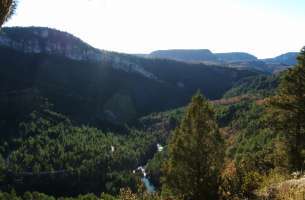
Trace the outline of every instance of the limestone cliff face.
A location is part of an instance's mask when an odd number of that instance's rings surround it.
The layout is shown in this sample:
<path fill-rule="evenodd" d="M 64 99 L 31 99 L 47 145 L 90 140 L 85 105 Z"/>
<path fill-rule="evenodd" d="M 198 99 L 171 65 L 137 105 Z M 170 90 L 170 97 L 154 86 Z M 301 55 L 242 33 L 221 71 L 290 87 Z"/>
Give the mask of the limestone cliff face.
<path fill-rule="evenodd" d="M 47 28 L 4 28 L 2 33 L 0 35 L 0 45 L 15 49 L 15 50 L 22 51 L 26 53 L 43 53 L 55 55 L 60 55 L 76 60 L 101 61 L 102 57 L 101 51 L 94 48 L 75 37 L 70 34 Z"/>
<path fill-rule="evenodd" d="M 38 27 L 29 27 L 25 28 L 21 27 L 16 27 L 12 28 L 3 28 L 0 34 L 0 46 L 9 48 L 26 53 L 32 53 L 37 54 L 41 53 L 45 54 L 63 56 L 73 60 L 95 62 L 99 63 L 103 61 L 111 63 L 113 68 L 124 71 L 133 73 L 137 73 L 142 75 L 148 78 L 156 79 L 156 77 L 151 73 L 147 71 L 137 64 L 128 60 L 124 59 L 120 54 L 97 49 L 84 42 L 71 34 L 48 28 Z"/>

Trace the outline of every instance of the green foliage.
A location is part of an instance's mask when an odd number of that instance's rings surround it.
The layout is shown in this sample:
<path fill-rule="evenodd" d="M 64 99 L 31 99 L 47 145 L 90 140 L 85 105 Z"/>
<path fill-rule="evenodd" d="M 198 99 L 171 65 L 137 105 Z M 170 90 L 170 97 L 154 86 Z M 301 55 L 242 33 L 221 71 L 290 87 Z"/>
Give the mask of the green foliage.
<path fill-rule="evenodd" d="M 238 163 L 243 162 L 247 163 L 252 169 L 262 174 L 264 174 L 273 169 L 284 169 L 288 167 L 286 142 L 281 134 L 275 132 L 269 128 L 264 114 L 266 110 L 263 105 L 257 105 L 256 102 L 244 102 L 237 111 L 229 125 L 229 130 L 234 131 L 234 135 L 230 136 L 227 142 L 228 143 L 227 154 L 228 159 L 236 160 Z"/>
<path fill-rule="evenodd" d="M 220 127 L 226 127 L 231 125 L 236 118 L 243 112 L 247 112 L 247 111 L 249 108 L 249 101 L 242 101 L 240 102 L 227 105 L 214 105 L 216 117 L 218 123 Z"/>
<path fill-rule="evenodd" d="M 113 196 L 108 194 L 102 193 L 101 195 L 101 199 L 104 200 L 116 200 L 118 199 Z"/>
<path fill-rule="evenodd" d="M 251 172 L 247 172 L 243 178 L 243 183 L 241 187 L 241 192 L 245 194 L 247 196 L 251 196 L 252 194 L 248 192 L 252 192 L 257 189 L 258 189 L 262 180 L 262 178 L 260 174 L 258 172 L 254 171 L 249 171 Z"/>
<path fill-rule="evenodd" d="M 5 161 L 1 154 L 0 155 L 0 182 L 2 182 L 4 178 L 5 172 Z"/>
<path fill-rule="evenodd" d="M 175 129 L 180 122 L 185 112 L 185 108 L 183 107 L 184 108 L 179 108 L 163 112 L 157 113 L 153 113 L 147 116 L 143 117 L 140 118 L 137 123 L 137 127 L 142 130 L 146 132 L 151 132 L 158 133 L 160 136 L 160 140 L 164 143 L 166 142 L 173 129 Z"/>
<path fill-rule="evenodd" d="M 0 200 L 116 200 L 118 199 L 110 195 L 101 195 L 101 198 L 93 194 L 79 195 L 76 197 L 61 197 L 57 198 L 43 193 L 35 192 L 26 192 L 22 195 L 24 196 L 19 196 L 13 191 L 9 193 L 1 192 L 0 193 Z"/>
<path fill-rule="evenodd" d="M 305 95 L 305 47 L 300 53 L 298 57 L 298 62 L 294 68 L 288 70 L 281 81 L 281 83 L 276 95 L 269 99 L 269 115 L 270 123 L 271 127 L 277 131 L 281 131 L 285 136 L 288 141 L 290 151 L 290 155 L 292 167 L 294 169 L 300 170 L 304 168 L 305 164 L 304 162 L 305 156 L 302 152 L 304 151 L 305 147 Z"/>
<path fill-rule="evenodd" d="M 254 199 L 255 195 L 254 193 L 260 186 L 262 181 L 262 177 L 263 177 L 259 172 L 252 168 L 252 166 L 245 162 L 239 164 L 235 162 L 231 161 L 231 162 L 227 163 L 224 170 L 222 174 L 222 182 L 221 187 L 222 197 L 225 199 Z"/>
<path fill-rule="evenodd" d="M 128 188 L 124 189 L 121 189 L 120 194 L 118 198 L 118 200 L 160 200 L 162 199 L 159 195 L 155 193 L 156 194 L 150 194 L 146 192 L 139 191 L 138 193 L 134 193 Z"/>
<path fill-rule="evenodd" d="M 218 129 L 215 119 L 214 112 L 208 102 L 199 93 L 193 97 L 191 102 L 187 109 L 186 114 L 178 128 L 176 129 L 171 138 L 168 147 L 168 155 L 169 157 L 164 166 L 164 182 L 169 189 L 177 196 L 181 196 L 185 199 L 199 200 L 216 198 L 218 193 L 219 175 L 222 165 L 223 154 L 222 148 L 223 142 L 218 130 Z"/>
<path fill-rule="evenodd" d="M 260 103 L 254 102 L 248 102 L 241 104 L 237 104 L 239 109 L 233 110 L 228 109 L 233 105 L 218 108 L 220 119 L 225 118 L 230 113 L 229 130 L 234 131 L 236 135 L 232 135 L 233 141 L 229 141 L 228 146 L 227 155 L 236 162 L 234 167 L 227 167 L 232 172 L 223 174 L 223 183 L 222 185 L 223 193 L 226 199 L 253 198 L 258 191 L 270 189 L 275 181 L 279 182 L 288 178 L 279 174 L 287 173 L 289 165 L 289 157 L 295 157 L 297 154 L 289 152 L 289 146 L 295 146 L 295 132 L 298 123 L 298 114 L 303 120 L 304 101 L 303 97 L 304 91 L 304 72 L 303 68 L 304 60 L 304 55 L 299 57 L 299 64 L 294 68 L 289 70 L 281 75 L 281 83 L 276 96 L 271 98 L 267 102 L 269 103 L 267 109 Z M 301 143 L 305 139 L 299 138 L 300 151 L 303 148 Z M 302 136 L 303 125 L 299 124 Z M 297 164 L 292 162 L 292 166 L 296 169 Z M 304 160 L 303 158 L 299 157 L 299 161 Z"/>
<path fill-rule="evenodd" d="M 268 96 L 274 94 L 279 83 L 279 81 L 281 74 L 277 75 L 265 75 L 253 76 L 242 79 L 234 84 L 232 88 L 224 94 L 223 98 L 228 98 L 243 95 L 250 95 L 261 96 L 263 97 Z"/>
<path fill-rule="evenodd" d="M 166 158 L 166 149 L 165 149 L 161 152 L 157 152 L 152 159 L 148 161 L 146 168 L 146 170 L 149 175 L 149 177 L 151 181 L 156 188 L 161 188 L 161 183 L 160 179 L 162 175 L 162 171 L 161 169 L 164 162 Z"/>
<path fill-rule="evenodd" d="M 101 192 L 107 192 L 113 194 L 117 194 L 121 187 L 129 187 L 136 190 L 138 177 L 131 172 L 152 157 L 156 150 L 157 139 L 155 135 L 150 135 L 131 130 L 129 136 L 116 135 L 109 133 L 105 133 L 97 129 L 84 126 L 80 127 L 73 126 L 70 121 L 62 115 L 48 110 L 32 113 L 30 119 L 22 125 L 24 131 L 21 138 L 12 140 L 4 151 L 6 152 L 6 163 L 3 170 L 3 162 L 0 162 L 0 174 L 4 177 L 0 184 L 3 190 L 8 190 L 12 187 L 18 189 L 18 192 L 24 192 L 28 190 L 37 190 L 58 196 L 59 195 L 76 195 L 80 193 L 84 193 L 93 192 L 97 194 Z M 48 187 L 52 184 L 52 188 Z"/>
<path fill-rule="evenodd" d="M 105 103 L 104 108 L 104 110 L 109 111 L 111 111 L 112 114 L 115 119 L 111 120 L 115 123 L 121 124 L 125 122 L 131 121 L 131 120 L 135 119 L 136 115 L 137 115 L 136 111 L 135 106 L 130 96 L 121 94 L 118 94 L 120 93 L 114 95 Z"/>

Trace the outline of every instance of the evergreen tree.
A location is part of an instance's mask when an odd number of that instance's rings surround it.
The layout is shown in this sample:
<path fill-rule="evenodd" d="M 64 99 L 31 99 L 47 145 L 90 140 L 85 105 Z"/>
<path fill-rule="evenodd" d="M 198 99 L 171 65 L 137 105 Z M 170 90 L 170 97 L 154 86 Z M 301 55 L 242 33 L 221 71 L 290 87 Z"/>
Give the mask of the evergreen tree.
<path fill-rule="evenodd" d="M 269 107 L 268 111 L 271 117 L 270 123 L 273 128 L 284 133 L 289 145 L 290 154 L 290 158 L 291 164 L 293 169 L 300 170 L 304 165 L 304 155 L 302 155 L 302 150 L 304 153 L 305 147 L 305 89 L 305 47 L 304 47 L 297 58 L 298 62 L 295 67 L 288 70 L 284 75 L 278 90 L 277 95 L 269 99 Z"/>
<path fill-rule="evenodd" d="M 170 140 L 168 147 L 168 159 L 165 163 L 163 171 L 164 175 L 163 179 L 166 186 L 173 194 L 188 200 L 195 200 L 216 199 L 218 192 L 220 171 L 222 167 L 224 147 L 222 138 L 215 120 L 214 112 L 210 105 L 200 93 L 198 93 L 193 97 L 191 102 L 187 109 L 186 114 L 179 127 L 174 132 Z"/>
<path fill-rule="evenodd" d="M 2 26 L 4 22 L 8 20 L 14 12 L 16 7 L 16 0 L 0 0 L 0 27 Z"/>

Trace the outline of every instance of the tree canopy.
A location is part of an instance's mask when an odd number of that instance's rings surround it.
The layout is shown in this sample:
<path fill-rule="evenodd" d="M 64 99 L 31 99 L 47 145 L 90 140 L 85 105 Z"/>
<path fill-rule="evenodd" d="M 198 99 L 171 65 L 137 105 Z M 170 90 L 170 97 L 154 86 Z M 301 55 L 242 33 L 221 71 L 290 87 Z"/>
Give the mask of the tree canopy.
<path fill-rule="evenodd" d="M 300 53 L 297 59 L 298 62 L 295 67 L 292 68 L 287 71 L 282 80 L 278 90 L 277 95 L 269 99 L 269 104 L 270 106 L 268 111 L 271 113 L 270 124 L 277 130 L 283 132 L 287 139 L 290 146 L 291 164 L 294 169 L 300 170 L 304 166 L 305 134 L 305 48 L 303 48 Z"/>
<path fill-rule="evenodd" d="M 223 161 L 223 141 L 219 132 L 217 124 L 215 119 L 214 112 L 211 106 L 203 96 L 198 93 L 193 97 L 191 102 L 187 109 L 186 114 L 179 127 L 174 132 L 168 146 L 168 159 L 164 167 L 164 182 L 171 192 L 185 199 L 195 200 L 216 199 L 218 191 L 219 181 L 219 176 Z"/>

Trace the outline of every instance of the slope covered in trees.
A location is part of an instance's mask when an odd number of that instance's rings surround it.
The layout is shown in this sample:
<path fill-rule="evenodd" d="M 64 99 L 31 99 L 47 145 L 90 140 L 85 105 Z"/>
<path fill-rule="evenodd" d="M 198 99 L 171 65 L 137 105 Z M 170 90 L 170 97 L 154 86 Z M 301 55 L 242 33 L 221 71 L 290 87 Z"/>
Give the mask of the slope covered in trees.
<path fill-rule="evenodd" d="M 14 45 L 9 42 L 8 45 L 0 47 L 0 107 L 0 125 L 5 134 L 11 134 L 18 123 L 41 103 L 41 99 L 47 98 L 50 103 L 54 104 L 54 110 L 67 116 L 79 124 L 88 124 L 107 129 L 123 125 L 152 112 L 157 112 L 185 105 L 198 88 L 210 99 L 219 98 L 239 80 L 246 77 L 258 74 L 244 70 L 237 70 L 220 67 L 214 67 L 201 64 L 189 64 L 175 61 L 156 59 L 144 59 L 129 55 L 100 51 L 93 48 L 68 34 L 48 29 L 38 28 L 5 29 L 3 33 Z M 105 59 L 92 60 L 91 57 L 85 59 L 88 52 L 93 52 Z M 18 41 L 25 42 L 26 49 L 19 45 Z M 69 50 L 70 46 L 75 46 L 74 50 Z M 71 56 L 79 58 L 76 60 L 71 58 Z M 35 45 L 31 46 L 30 44 L 38 44 L 39 48 Z M 44 33 L 48 34 L 43 37 Z"/>
<path fill-rule="evenodd" d="M 221 176 L 223 181 L 220 187 L 220 191 L 225 199 L 285 199 L 289 198 L 294 199 L 301 197 L 304 191 L 304 185 L 301 180 L 296 180 L 284 181 L 293 178 L 290 173 L 296 170 L 303 170 L 304 158 L 302 152 L 304 151 L 303 136 L 304 124 L 302 120 L 304 104 L 303 95 L 304 97 L 303 85 L 305 82 L 303 75 L 304 71 L 304 51 L 302 51 L 298 58 L 298 64 L 292 69 L 282 74 L 279 89 L 272 94 L 276 94 L 263 101 L 247 99 L 236 103 L 224 105 L 215 105 L 217 119 L 220 126 L 222 135 L 225 139 L 226 145 L 225 167 Z M 162 160 L 167 159 L 167 155 L 158 153 L 148 164 L 148 169 L 152 175 L 160 179 L 153 179 L 157 186 L 160 182 L 161 177 L 165 175 L 159 169 L 162 165 Z M 173 111 L 162 114 L 160 118 L 165 118 L 177 119 L 179 123 L 184 112 L 182 108 L 182 112 Z M 300 172 L 293 173 L 295 177 L 300 176 Z"/>
<path fill-rule="evenodd" d="M 227 98 L 244 95 L 252 95 L 260 97 L 264 97 L 269 96 L 275 94 L 276 89 L 278 86 L 282 74 L 279 74 L 275 75 L 261 75 L 257 76 L 249 77 L 242 79 L 236 83 L 235 84 L 232 88 L 225 93 L 223 97 Z"/>
<path fill-rule="evenodd" d="M 98 62 L 71 59 L 64 54 L 50 54 L 46 52 L 26 53 L 22 50 L 0 47 L 0 191 L 0 199 L 79 199 L 148 200 L 170 199 L 185 200 L 220 199 L 285 199 L 288 195 L 283 190 L 283 184 L 291 184 L 291 172 L 304 170 L 304 131 L 305 55 L 304 50 L 299 54 L 297 66 L 278 75 L 268 76 L 248 71 L 159 59 L 146 59 L 124 54 L 108 52 L 109 58 Z M 210 102 L 200 95 L 195 95 L 188 107 L 184 107 L 198 88 L 211 100 Z M 302 190 L 302 179 L 294 181 L 300 184 L 292 191 L 292 195 L 299 195 Z M 156 187 L 154 193 L 148 193 L 144 187 L 148 180 Z M 227 99 L 215 100 L 223 96 Z M 166 112 L 158 112 L 170 109 Z"/>
<path fill-rule="evenodd" d="M 305 125 L 304 121 L 305 117 L 305 48 L 300 53 L 297 59 L 298 63 L 293 69 L 289 69 L 283 78 L 279 87 L 277 94 L 269 99 L 269 103 L 270 107 L 269 111 L 272 122 L 272 127 L 276 130 L 283 133 L 289 145 L 288 149 L 289 149 L 292 167 L 297 170 L 301 170 L 304 168 L 304 164 L 305 156 L 304 158 L 305 138 Z"/>
<path fill-rule="evenodd" d="M 118 194 L 121 188 L 126 187 L 131 187 L 134 191 L 141 177 L 132 172 L 137 169 L 137 167 L 146 163 L 148 159 L 152 157 L 157 150 L 158 136 L 153 134 L 147 134 L 131 129 L 128 135 L 119 135 L 84 126 L 80 127 L 74 126 L 69 119 L 62 115 L 54 112 L 47 108 L 43 108 L 34 112 L 30 115 L 27 121 L 19 124 L 19 131 L 17 135 L 5 140 L 2 137 L 1 144 L 1 185 L 1 190 L 8 191 L 14 189 L 20 193 L 28 191 L 38 191 L 57 196 L 76 196 L 80 194 L 93 193 L 98 194 L 105 192 L 112 194 Z"/>

